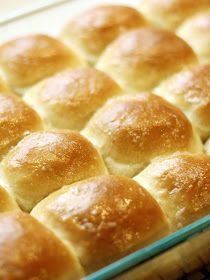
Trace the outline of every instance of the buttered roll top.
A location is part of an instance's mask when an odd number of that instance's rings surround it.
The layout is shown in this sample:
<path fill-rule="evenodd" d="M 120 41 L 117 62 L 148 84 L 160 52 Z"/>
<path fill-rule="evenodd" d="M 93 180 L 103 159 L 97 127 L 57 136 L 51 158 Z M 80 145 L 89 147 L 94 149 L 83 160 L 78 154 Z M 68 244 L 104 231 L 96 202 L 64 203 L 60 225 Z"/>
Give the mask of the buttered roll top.
<path fill-rule="evenodd" d="M 21 208 L 27 211 L 30 211 L 34 205 L 50 193 L 62 187 L 63 185 L 68 184 L 90 177 L 100 175 L 106 173 L 106 169 L 102 159 L 98 152 L 91 143 L 78 133 L 70 131 L 45 131 L 31 134 L 18 143 L 19 144 L 9 152 L 2 162 L 1 170 L 3 186 L 4 186 L 13 194 Z"/>
<path fill-rule="evenodd" d="M 0 214 L 0 276 L 1 280 L 24 280 L 28 279 L 51 280 L 79 280 L 83 277 L 83 272 L 77 259 L 71 250 L 65 246 L 63 242 L 58 239 L 54 234 L 42 225 L 34 218 L 28 214 L 24 213 L 11 213 L 7 212 L 7 213 Z"/>
<path fill-rule="evenodd" d="M 133 176 L 146 166 L 153 158 L 159 155 L 169 154 L 178 151 L 188 150 L 194 152 L 201 152 L 203 148 L 200 139 L 190 123 L 183 113 L 179 109 L 160 97 L 149 93 L 143 93 L 138 95 L 117 97 L 110 100 L 92 117 L 82 133 L 91 141 L 96 145 L 101 152 L 111 173 L 129 176 Z"/>
<path fill-rule="evenodd" d="M 113 43 L 109 45 L 101 56 L 96 66 L 98 68 L 108 73 L 111 77 L 117 81 L 126 92 L 138 92 L 151 89 L 158 85 L 160 81 L 164 79 L 168 76 L 188 66 L 197 62 L 196 56 L 190 46 L 183 40 L 171 32 L 149 27 L 139 28 L 125 33 L 116 39 Z"/>
<path fill-rule="evenodd" d="M 200 65 L 192 67 L 186 70 L 180 72 L 170 77 L 164 81 L 156 88 L 154 92 L 159 95 L 165 98 L 172 103 L 181 109 L 185 113 L 196 128 L 203 140 L 207 139 L 210 135 L 210 63 L 205 65 Z"/>
<path fill-rule="evenodd" d="M 111 42 L 121 34 L 131 29 L 141 26 L 145 25 L 146 23 L 142 15 L 138 11 L 131 7 L 118 5 L 108 5 L 106 6 L 99 6 L 83 12 L 77 15 L 66 24 L 61 33 L 61 38 L 71 47 L 77 52 L 86 60 L 91 64 L 95 63 L 102 52 Z"/>
<path fill-rule="evenodd" d="M 168 217 L 171 224 L 171 228 L 175 230 L 193 222 L 194 221 L 210 213 L 210 156 L 202 154 L 197 155 L 187 154 L 176 154 L 168 157 L 158 158 L 153 162 L 134 179 L 148 190 L 158 202 Z"/>
<path fill-rule="evenodd" d="M 40 118 L 36 112 L 30 107 L 22 101 L 19 97 L 6 93 L 0 92 L 0 161 L 5 154 L 25 136 L 35 131 L 42 129 L 42 122 Z"/>
<path fill-rule="evenodd" d="M 210 0 L 201 0 L 197 1 L 193 0 L 140 0 L 139 8 L 145 17 L 155 25 L 153 26 L 158 26 L 162 28 L 170 30 L 174 30 L 185 20 L 192 15 L 198 13 L 199 11 L 203 11 L 210 7 Z"/>
<path fill-rule="evenodd" d="M 107 75 L 101 71 L 87 67 L 78 69 L 66 70 L 52 77 L 41 82 L 28 91 L 24 96 L 24 100 L 39 112 L 43 119 L 46 127 L 66 128 L 76 130 L 81 130 L 96 110 L 103 105 L 108 98 L 120 94 L 121 90 L 117 84 Z"/>
<path fill-rule="evenodd" d="M 23 89 L 32 85 L 40 80 L 45 78 L 59 71 L 68 67 L 75 67 L 82 64 L 80 60 L 68 47 L 58 40 L 52 37 L 45 35 L 39 34 L 34 35 L 30 35 L 14 39 L 5 43 L 0 46 L 0 67 L 6 79 L 13 89 L 19 93 L 22 93 L 22 89 Z"/>
<path fill-rule="evenodd" d="M 33 209 L 32 214 L 34 216 L 53 231 L 60 237 L 70 243 L 78 257 L 87 274 L 105 266 L 118 259 L 140 248 L 145 246 L 151 242 L 160 238 L 168 233 L 168 225 L 166 218 L 158 204 L 148 192 L 133 180 L 123 177 L 106 175 L 88 179 L 63 188 L 44 199 Z"/>

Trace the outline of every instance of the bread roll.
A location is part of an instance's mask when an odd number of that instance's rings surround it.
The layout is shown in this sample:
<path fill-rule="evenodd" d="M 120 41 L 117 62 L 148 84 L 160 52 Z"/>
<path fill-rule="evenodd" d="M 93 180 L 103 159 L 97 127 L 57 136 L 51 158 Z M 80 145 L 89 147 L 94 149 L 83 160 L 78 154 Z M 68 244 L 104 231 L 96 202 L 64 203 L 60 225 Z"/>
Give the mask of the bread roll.
<path fill-rule="evenodd" d="M 58 189 L 64 185 L 90 177 L 100 175 L 106 173 L 106 169 L 102 159 L 98 152 L 92 144 L 78 133 L 70 131 L 45 131 L 31 134 L 18 143 L 18 145 L 11 150 L 2 162 L 1 170 L 2 174 L 2 184 L 13 194 L 21 208 L 26 211 L 30 211 L 34 205 L 50 193 Z"/>
<path fill-rule="evenodd" d="M 194 50 L 199 58 L 201 62 L 210 62 L 210 9 L 206 10 L 208 11 L 204 11 L 195 15 L 188 19 L 181 25 L 177 31 L 177 34 L 185 40 Z"/>
<path fill-rule="evenodd" d="M 4 188 L 0 186 L 0 213 L 8 211 L 18 211 L 19 209 L 19 208 L 16 203 L 12 196 L 10 195 L 9 194 Z M 0 271 L 0 276 L 1 274 L 1 269 Z"/>
<path fill-rule="evenodd" d="M 170 221 L 172 229 L 175 230 L 193 222 L 194 221 L 210 213 L 210 156 L 202 154 L 198 155 L 186 154 L 176 154 L 170 156 L 156 159 L 142 172 L 137 176 L 134 179 L 147 189 L 159 203 Z"/>
<path fill-rule="evenodd" d="M 104 73 L 92 68 L 78 68 L 80 69 L 66 70 L 52 77 L 41 82 L 26 93 L 24 97 L 25 101 L 27 102 L 39 112 L 43 119 L 47 127 L 66 128 L 76 130 L 81 130 L 92 115 L 97 109 L 103 105 L 107 99 L 115 95 L 119 95 L 121 91 L 118 85 Z"/>
<path fill-rule="evenodd" d="M 171 30 L 175 30 L 185 19 L 194 14 L 205 9 L 210 8 L 210 0 L 141 0 L 139 6 L 140 11 L 145 15 L 145 17 L 155 25 L 165 29 Z"/>
<path fill-rule="evenodd" d="M 197 59 L 192 49 L 181 39 L 174 34 L 170 32 L 147 27 L 141 28 L 126 33 L 122 35 L 111 44 L 107 48 L 100 58 L 97 64 L 97 68 L 106 72 L 121 85 L 122 88 L 129 92 L 137 92 L 151 89 L 158 85 L 160 81 L 164 79 L 168 76 L 188 66 L 197 62 Z"/>
<path fill-rule="evenodd" d="M 20 98 L 13 95 L 9 95 L 8 93 L 0 93 L 0 161 L 4 155 L 8 152 L 10 148 L 14 145 L 26 135 L 34 131 L 41 130 L 42 128 L 42 122 L 40 118 L 37 113 L 20 99 Z"/>
<path fill-rule="evenodd" d="M 62 238 L 70 243 L 78 257 L 87 274 L 105 266 L 118 259 L 158 239 L 168 233 L 168 225 L 166 219 L 159 206 L 149 193 L 134 181 L 128 178 L 124 177 L 106 175 L 88 179 L 63 188 L 44 199 L 33 209 L 32 214 L 34 216 Z"/>
<path fill-rule="evenodd" d="M 31 279 L 44 280 L 78 280 L 82 278 L 83 273 L 77 259 L 71 251 L 50 231 L 28 214 L 24 213 L 5 213 L 0 215 L 0 280 L 27 280 Z"/>
<path fill-rule="evenodd" d="M 146 23 L 142 15 L 133 8 L 127 6 L 115 5 L 109 5 L 103 6 L 95 7 L 89 10 L 83 12 L 72 19 L 70 21 L 64 28 L 62 32 L 61 37 L 66 43 L 72 47 L 86 60 L 91 64 L 93 64 L 97 61 L 98 57 L 107 46 L 109 44 L 116 38 L 121 34 L 131 29 L 141 26 L 145 25 Z"/>
<path fill-rule="evenodd" d="M 172 103 L 182 109 L 194 125 L 198 131 L 203 140 L 210 137 L 210 77 L 210 64 L 200 66 L 196 66 L 183 71 L 170 77 L 166 80 L 161 83 L 159 87 L 154 90 L 155 93 L 165 98 Z"/>
<path fill-rule="evenodd" d="M 195 152 L 201 152 L 203 148 L 200 139 L 183 113 L 177 108 L 160 97 L 152 94 L 143 93 L 139 95 L 125 96 L 112 99 L 95 114 L 87 125 L 82 133 L 99 148 L 102 154 L 109 170 L 113 174 L 117 174 L 132 177 L 145 167 L 155 157 L 159 155 L 164 155 L 179 151 L 185 150 Z"/>
<path fill-rule="evenodd" d="M 0 77 L 0 92 L 8 92 L 9 91 L 8 87 L 3 79 Z"/>
<path fill-rule="evenodd" d="M 68 67 L 75 67 L 82 64 L 79 58 L 68 48 L 63 43 L 52 37 L 45 35 L 36 34 L 38 35 L 31 35 L 18 38 L 5 43 L 0 46 L 0 67 L 4 74 L 5 78 L 13 89 L 20 93 L 24 88 L 28 87 L 42 79 L 54 74 Z"/>

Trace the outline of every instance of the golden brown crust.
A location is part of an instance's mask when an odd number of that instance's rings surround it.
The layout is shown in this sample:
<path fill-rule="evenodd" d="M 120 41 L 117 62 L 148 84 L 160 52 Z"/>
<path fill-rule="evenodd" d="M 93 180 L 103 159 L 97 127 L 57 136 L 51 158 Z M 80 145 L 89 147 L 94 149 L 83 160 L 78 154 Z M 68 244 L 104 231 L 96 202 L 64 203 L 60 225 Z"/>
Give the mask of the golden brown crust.
<path fill-rule="evenodd" d="M 156 26 L 166 29 L 170 30 L 174 30 L 186 19 L 193 14 L 206 9 L 210 7 L 210 0 L 201 0 L 197 1 L 193 0 L 141 0 L 139 7 L 140 11 Z"/>
<path fill-rule="evenodd" d="M 42 122 L 40 118 L 37 113 L 20 99 L 19 97 L 5 93 L 0 93 L 0 160 L 9 150 L 9 149 L 25 136 L 30 133 L 34 131 L 41 130 L 42 128 Z"/>
<path fill-rule="evenodd" d="M 157 200 L 168 217 L 174 230 L 184 226 L 210 213 L 210 156 L 202 154 L 198 155 L 184 154 L 179 154 L 157 159 L 135 178 L 136 180 L 146 188 Z"/>
<path fill-rule="evenodd" d="M 202 62 L 206 62 L 206 61 L 210 62 L 210 10 L 208 10 L 197 14 L 187 20 L 181 25 L 177 31 L 177 34 L 185 40 L 194 50 Z"/>
<path fill-rule="evenodd" d="M 14 214 L 16 213 L 5 213 L 0 215 L 0 276 L 1 280 L 35 279 L 44 280 L 70 280 L 68 279 L 79 280 L 82 276 L 82 270 L 75 257 L 56 236 L 28 214 L 22 213 Z"/>
<path fill-rule="evenodd" d="M 86 272 L 90 273 L 98 269 L 159 238 L 168 232 L 168 225 L 160 207 L 154 199 L 139 185 L 134 180 L 124 177 L 106 175 L 93 178 L 70 185 L 52 194 L 40 203 L 33 209 L 32 214 L 54 231 L 70 242 L 79 258 Z"/>
<path fill-rule="evenodd" d="M 13 149 L 7 155 L 2 162 L 2 176 L 5 186 L 11 190 L 20 206 L 25 210 L 29 211 L 39 201 L 53 191 L 58 189 L 64 185 L 90 177 L 105 174 L 106 170 L 102 158 L 92 144 L 78 133 L 70 131 L 45 131 L 41 132 L 33 133 L 25 138 Z"/>
<path fill-rule="evenodd" d="M 8 87 L 3 79 L 0 77 L 0 92 L 8 92 L 9 91 Z"/>
<path fill-rule="evenodd" d="M 0 214 L 1 212 L 12 211 L 18 211 L 19 209 L 15 201 L 11 195 L 9 195 L 9 194 L 4 188 L 0 186 Z"/>
<path fill-rule="evenodd" d="M 150 27 L 146 27 L 144 28 L 140 28 L 126 33 L 122 35 L 111 44 L 102 55 L 97 64 L 97 68 L 106 72 L 122 86 L 128 92 L 132 91 L 137 92 L 144 90 L 149 90 L 156 86 L 163 79 L 189 65 L 197 62 L 197 59 L 192 49 L 188 46 L 186 42 L 171 32 L 162 30 L 155 29 Z"/>
<path fill-rule="evenodd" d="M 124 96 L 112 99 L 95 114 L 86 127 L 83 134 L 96 144 L 99 148 L 106 161 L 110 158 L 119 163 L 123 163 L 128 165 L 137 164 L 141 164 L 141 167 L 138 167 L 137 173 L 155 156 L 172 153 L 181 150 L 189 150 L 200 151 L 201 142 L 198 149 L 194 146 L 196 142 L 193 133 L 192 126 L 183 113 L 177 108 L 160 97 L 151 94 L 143 93 L 135 96 Z M 112 166 L 107 163 L 111 173 L 116 173 Z M 134 174 L 125 174 L 129 176 L 135 176 L 136 170 Z M 116 174 L 122 174 L 122 170 Z"/>
<path fill-rule="evenodd" d="M 64 28 L 62 32 L 61 36 L 70 46 L 74 46 L 76 51 L 78 51 L 87 61 L 91 63 L 95 63 L 98 57 L 106 47 L 110 43 L 121 34 L 131 29 L 141 26 L 145 25 L 145 21 L 142 15 L 138 11 L 133 8 L 127 6 L 115 5 L 109 5 L 105 6 L 100 6 L 86 11 L 78 15 L 69 22 Z"/>
<path fill-rule="evenodd" d="M 103 105 L 107 99 L 113 96 L 118 95 L 121 93 L 119 86 L 108 76 L 104 73 L 98 70 L 91 68 L 81 68 L 77 69 L 64 71 L 58 74 L 53 77 L 43 81 L 27 92 L 24 97 L 25 101 L 27 102 L 39 112 L 48 127 L 65 128 L 76 130 L 81 130 L 92 115 L 97 109 Z"/>
<path fill-rule="evenodd" d="M 10 41 L 0 46 L 0 65 L 5 74 L 9 84 L 14 87 L 26 87 L 31 85 L 38 81 L 51 75 L 65 68 L 69 67 L 73 67 L 81 64 L 81 63 L 74 53 L 61 42 L 54 38 L 46 35 L 41 35 L 31 35 L 23 37 L 18 38 Z"/>
<path fill-rule="evenodd" d="M 155 93 L 165 98 L 184 111 L 188 116 L 191 121 L 198 130 L 202 138 L 205 139 L 210 136 L 210 72 L 210 63 L 205 65 L 201 65 L 190 68 L 179 73 L 162 82 L 159 87 L 155 91 Z"/>

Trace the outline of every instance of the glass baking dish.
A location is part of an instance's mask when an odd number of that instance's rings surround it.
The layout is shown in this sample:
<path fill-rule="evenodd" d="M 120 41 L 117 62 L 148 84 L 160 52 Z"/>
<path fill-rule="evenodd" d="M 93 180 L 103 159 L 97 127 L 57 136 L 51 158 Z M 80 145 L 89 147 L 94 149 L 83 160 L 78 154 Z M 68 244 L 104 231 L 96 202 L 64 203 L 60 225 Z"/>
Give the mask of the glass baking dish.
<path fill-rule="evenodd" d="M 86 277 L 87 280 L 97 280 L 114 279 L 118 280 L 161 279 L 176 279 L 208 263 L 210 263 L 210 214 L 188 226 L 126 257 Z M 68 21 L 70 17 L 88 8 L 97 4 L 115 3 L 118 4 L 128 4 L 135 7 L 139 1 L 133 0 L 122 0 L 108 1 L 93 0 L 89 1 L 83 0 L 46 0 L 38 4 L 34 4 L 25 8 L 21 8 L 10 14 L 0 18 L 0 43 L 18 36 L 34 33 L 44 33 L 56 36 L 64 24 Z"/>

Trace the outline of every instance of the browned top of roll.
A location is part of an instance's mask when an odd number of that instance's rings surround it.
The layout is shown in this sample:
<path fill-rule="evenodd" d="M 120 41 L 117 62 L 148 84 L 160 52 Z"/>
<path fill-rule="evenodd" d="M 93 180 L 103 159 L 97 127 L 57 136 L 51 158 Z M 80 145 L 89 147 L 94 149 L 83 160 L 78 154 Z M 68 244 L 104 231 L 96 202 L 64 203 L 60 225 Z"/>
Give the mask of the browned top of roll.
<path fill-rule="evenodd" d="M 36 112 L 26 104 L 18 97 L 4 93 L 0 93 L 0 160 L 4 154 L 14 145 L 22 138 L 29 133 L 38 130 L 42 129 L 42 123 L 40 118 Z"/>
<path fill-rule="evenodd" d="M 47 126 L 61 128 L 65 128 L 77 130 L 81 130 L 92 115 L 97 109 L 103 105 L 107 99 L 115 95 L 119 95 L 121 91 L 118 85 L 106 74 L 98 70 L 91 68 L 78 68 L 80 69 L 67 70 L 60 73 L 51 78 L 48 79 L 41 82 L 24 95 L 25 100 L 40 113 Z"/>
<path fill-rule="evenodd" d="M 111 44 L 107 48 L 98 61 L 97 68 L 98 68 L 108 73 L 124 88 L 129 92 L 134 91 L 148 90 L 154 87 L 163 79 L 189 65 L 195 63 L 197 59 L 191 47 L 187 45 L 187 43 L 173 33 L 168 31 L 155 29 L 150 27 L 146 27 L 144 28 L 139 28 L 122 35 Z"/>
<path fill-rule="evenodd" d="M 32 214 L 49 227 L 70 242 L 79 258 L 86 272 L 89 273 L 94 271 L 159 238 L 167 233 L 167 223 L 161 209 L 157 203 L 147 191 L 134 181 L 126 177 L 112 176 L 107 175 L 93 178 L 70 185 L 52 194 L 38 204 L 33 210 Z"/>
<path fill-rule="evenodd" d="M 193 0 L 141 0 L 139 7 L 143 13 L 150 21 L 159 26 L 167 29 L 172 30 L 176 29 L 178 25 L 191 15 L 196 13 L 207 8 L 210 8 L 210 0 L 201 0 L 197 1 Z"/>
<path fill-rule="evenodd" d="M 102 159 L 95 147 L 86 139 L 78 133 L 70 131 L 44 131 L 42 132 L 33 133 L 26 137 L 15 147 L 9 152 L 2 162 L 2 167 L 4 182 L 11 190 L 16 198 L 17 201 L 23 209 L 30 210 L 37 202 L 50 193 L 66 184 L 68 184 L 90 177 L 100 175 L 107 172 Z"/>
<path fill-rule="evenodd" d="M 88 124 L 84 131 L 84 135 L 91 136 L 91 138 L 100 144 L 102 153 L 106 156 L 110 156 L 117 161 L 126 163 L 147 162 L 156 155 L 171 153 L 177 150 L 185 150 L 189 148 L 193 140 L 193 133 L 191 124 L 180 110 L 160 97 L 152 94 L 143 93 L 135 96 L 124 96 L 112 99 L 95 114 Z"/>
<path fill-rule="evenodd" d="M 175 229 L 186 225 L 210 213 L 210 156 L 204 155 L 178 154 L 162 158 L 156 160 L 139 175 L 139 181 L 137 176 L 137 180 L 147 188 L 158 201 L 167 215 L 168 215 L 173 227 Z M 149 178 L 148 182 L 146 178 Z"/>
<path fill-rule="evenodd" d="M 30 279 L 49 280 L 59 280 L 57 279 L 67 280 L 72 279 L 77 280 L 81 279 L 82 275 L 81 269 L 77 261 L 60 240 L 51 232 L 43 226 L 30 215 L 23 213 L 5 213 L 0 215 L 0 278 L 4 280 Z"/>
<path fill-rule="evenodd" d="M 83 55 L 89 62 L 94 63 L 100 53 L 104 50 L 106 46 L 118 36 L 124 32 L 133 28 L 144 25 L 145 21 L 142 15 L 138 11 L 133 8 L 127 6 L 113 5 L 109 5 L 105 6 L 100 6 L 86 11 L 74 17 L 64 28 L 62 32 L 62 37 L 67 40 L 71 43 L 76 45 L 75 46 Z"/>
<path fill-rule="evenodd" d="M 8 87 L 3 79 L 0 77 L 0 92 L 8 92 L 9 91 Z"/>
<path fill-rule="evenodd" d="M 176 105 L 181 108 L 188 113 L 191 117 L 192 122 L 197 126 L 210 126 L 210 64 L 206 64 L 193 67 L 183 71 L 171 77 L 167 80 L 162 83 L 156 90 L 157 93 L 171 101 Z M 207 135 L 210 135 L 209 131 Z"/>
<path fill-rule="evenodd" d="M 75 66 L 80 63 L 78 59 L 72 51 L 66 47 L 63 43 L 52 37 L 45 35 L 41 35 L 31 35 L 18 38 L 5 43 L 0 46 L 0 65 L 5 73 L 6 77 L 11 85 L 15 87 L 26 87 L 65 68 Z"/>
<path fill-rule="evenodd" d="M 206 61 L 210 62 L 210 9 L 206 10 L 208 11 L 203 11 L 200 13 L 198 13 L 191 17 L 182 24 L 177 31 L 177 34 L 185 40 L 191 46 L 199 57 L 202 62 L 206 62 Z"/>
<path fill-rule="evenodd" d="M 0 186 L 0 214 L 1 212 L 12 211 L 18 211 L 19 209 L 15 201 L 11 196 L 4 188 Z"/>

